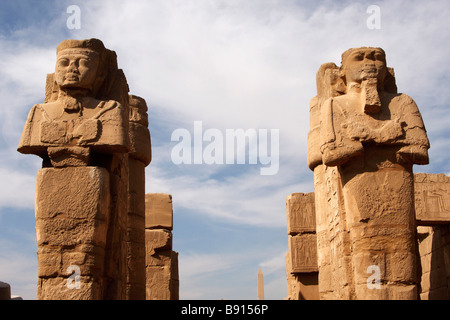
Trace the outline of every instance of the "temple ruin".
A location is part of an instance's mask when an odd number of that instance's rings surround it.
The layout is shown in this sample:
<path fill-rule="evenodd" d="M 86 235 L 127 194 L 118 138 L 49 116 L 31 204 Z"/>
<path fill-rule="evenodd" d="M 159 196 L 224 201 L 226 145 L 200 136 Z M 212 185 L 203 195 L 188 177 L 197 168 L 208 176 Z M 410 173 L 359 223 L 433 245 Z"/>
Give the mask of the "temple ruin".
<path fill-rule="evenodd" d="M 170 194 L 157 193 L 153 194 L 147 194 L 145 199 L 146 211 L 145 227 L 146 251 L 146 300 L 179 300 L 178 252 L 173 251 L 172 231 L 173 227 L 173 216 L 172 197 Z"/>
<path fill-rule="evenodd" d="M 289 246 L 287 265 L 289 299 L 408 299 L 450 299 L 450 253 L 449 228 L 450 224 L 449 185 L 450 178 L 444 175 L 413 174 L 413 164 L 428 164 L 429 143 L 420 113 L 414 101 L 408 95 L 397 93 L 393 69 L 387 67 L 385 52 L 380 48 L 352 48 L 343 53 L 341 68 L 330 62 L 322 65 L 317 74 L 317 95 L 310 102 L 310 129 L 308 137 L 308 165 L 314 172 L 314 193 L 289 195 L 287 199 Z"/>
<path fill-rule="evenodd" d="M 380 48 L 352 48 L 343 53 L 341 67 L 333 63 L 324 63 L 317 73 L 317 95 L 310 101 L 310 130 L 308 136 L 308 166 L 314 173 L 314 193 L 293 193 L 286 198 L 288 245 L 286 260 L 288 300 L 434 299 L 450 299 L 450 177 L 443 174 L 413 173 L 413 165 L 429 164 L 428 151 L 430 145 L 417 104 L 407 95 L 398 93 L 393 69 L 387 66 L 385 52 Z M 147 106 L 143 98 L 130 94 L 125 75 L 118 67 L 116 54 L 97 39 L 62 41 L 57 48 L 55 72 L 47 75 L 44 103 L 33 106 L 26 121 L 18 149 L 22 153 L 42 157 L 42 167 L 37 173 L 35 205 L 38 275 L 37 299 L 106 300 L 178 300 L 179 296 L 178 252 L 173 250 L 173 216 L 172 195 L 163 193 L 145 194 L 145 170 L 152 158 Z M 10 285 L 0 282 L 0 299 L 11 299 Z M 263 274 L 258 271 L 258 300 L 264 300 Z"/>
<path fill-rule="evenodd" d="M 38 299 L 122 299 L 145 300 L 149 292 L 146 280 L 146 261 L 147 255 L 146 244 L 153 244 L 153 231 L 146 230 L 145 168 L 151 161 L 151 143 L 146 103 L 144 99 L 130 94 L 124 73 L 118 66 L 115 52 L 105 48 L 99 39 L 65 40 L 57 46 L 57 58 L 55 72 L 47 76 L 44 103 L 33 106 L 28 116 L 18 148 L 21 153 L 39 155 L 42 159 L 42 166 L 37 175 L 35 211 L 38 252 Z M 162 296 L 152 293 L 162 299 L 177 299 L 178 295 Z"/>

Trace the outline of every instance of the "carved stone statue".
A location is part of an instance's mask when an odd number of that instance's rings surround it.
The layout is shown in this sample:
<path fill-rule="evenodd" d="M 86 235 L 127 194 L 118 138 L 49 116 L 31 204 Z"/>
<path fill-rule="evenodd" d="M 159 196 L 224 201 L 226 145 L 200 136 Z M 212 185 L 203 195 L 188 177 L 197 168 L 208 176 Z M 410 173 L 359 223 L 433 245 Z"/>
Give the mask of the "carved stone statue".
<path fill-rule="evenodd" d="M 118 67 L 116 53 L 105 48 L 99 39 L 83 40 L 65 40 L 58 45 L 55 73 L 47 76 L 45 102 L 34 106 L 29 113 L 18 148 L 21 153 L 39 155 L 43 160 L 43 168 L 38 172 L 36 190 L 36 230 L 38 246 L 38 299 L 145 299 L 145 167 L 151 162 L 151 151 L 146 102 L 141 98 L 129 95 L 125 75 Z"/>
<path fill-rule="evenodd" d="M 89 165 L 90 152 L 113 153 L 126 153 L 129 149 L 127 129 L 128 116 L 119 101 L 102 99 L 107 90 L 108 71 L 116 71 L 118 66 L 110 65 L 116 57 L 112 51 L 107 50 L 99 40 L 95 39 L 81 41 L 71 40 L 64 41 L 57 47 L 57 59 L 54 77 L 55 95 L 45 103 L 36 105 L 30 111 L 18 149 L 19 152 L 39 155 L 45 160 L 50 159 L 53 167 L 76 166 Z"/>
<path fill-rule="evenodd" d="M 338 299 L 417 299 L 417 285 L 419 281 L 416 266 L 417 253 L 412 165 L 417 164 L 427 164 L 429 143 L 421 116 L 415 102 L 407 95 L 397 93 L 393 70 L 387 67 L 385 52 L 380 48 L 352 48 L 343 53 L 341 68 L 331 63 L 322 65 L 317 76 L 318 94 L 311 102 L 311 128 L 308 140 L 308 162 L 315 175 L 317 232 L 318 236 L 319 289 L 323 298 Z M 370 282 L 371 270 L 376 270 L 376 289 Z M 321 267 L 323 276 L 331 272 L 330 279 L 321 279 Z"/>

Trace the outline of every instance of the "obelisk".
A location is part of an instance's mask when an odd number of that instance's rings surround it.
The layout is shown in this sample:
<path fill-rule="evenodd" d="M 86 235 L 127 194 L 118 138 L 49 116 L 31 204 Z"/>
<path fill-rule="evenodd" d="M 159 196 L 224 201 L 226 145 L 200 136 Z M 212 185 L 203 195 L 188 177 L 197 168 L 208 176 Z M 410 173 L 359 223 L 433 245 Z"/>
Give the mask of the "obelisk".
<path fill-rule="evenodd" d="M 261 270 L 262 269 L 259 269 L 258 276 L 258 300 L 264 300 L 264 287 L 263 278 L 263 274 Z"/>

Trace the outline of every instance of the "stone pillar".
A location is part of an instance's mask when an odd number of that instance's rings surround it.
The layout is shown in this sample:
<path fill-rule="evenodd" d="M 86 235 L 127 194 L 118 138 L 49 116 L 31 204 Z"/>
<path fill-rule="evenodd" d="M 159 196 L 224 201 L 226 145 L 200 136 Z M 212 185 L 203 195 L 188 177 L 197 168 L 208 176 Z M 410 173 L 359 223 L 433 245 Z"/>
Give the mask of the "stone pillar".
<path fill-rule="evenodd" d="M 263 274 L 260 268 L 258 272 L 258 278 L 257 276 L 258 282 L 258 300 L 264 300 L 264 287 Z"/>
<path fill-rule="evenodd" d="M 398 94 L 393 70 L 387 67 L 385 53 L 381 48 L 364 48 L 348 49 L 342 56 L 342 65 L 339 69 L 333 62 L 322 65 L 317 74 L 317 96 L 312 99 L 310 109 L 311 127 L 308 139 L 308 165 L 314 171 L 318 244 L 319 288 L 321 299 L 416 299 L 418 295 L 417 251 L 412 168 L 413 164 L 427 164 L 429 144 L 424 125 L 416 104 L 406 94 Z"/>
<path fill-rule="evenodd" d="M 146 208 L 145 225 L 146 274 L 146 300 L 179 300 L 179 295 L 178 256 L 178 253 L 172 250 L 172 238 L 173 220 L 172 197 L 170 194 L 154 193 L 156 194 L 146 194 L 145 199 Z"/>
<path fill-rule="evenodd" d="M 421 275 L 420 298 L 423 300 L 446 300 L 450 299 L 450 177 L 443 174 L 430 174 L 418 173 L 414 175 L 415 181 L 415 200 L 416 216 L 418 227 L 418 238 L 420 258 Z"/>
<path fill-rule="evenodd" d="M 142 98 L 128 95 L 129 88 L 122 70 L 117 68 L 117 57 L 114 51 L 105 48 L 99 39 L 82 40 L 65 40 L 58 45 L 55 73 L 48 75 L 44 103 L 33 106 L 26 121 L 18 149 L 21 153 L 38 155 L 43 159 L 42 168 L 38 173 L 36 192 L 36 227 L 38 247 L 39 278 L 38 283 L 38 299 L 145 299 L 144 221 L 145 167 L 150 161 L 150 140 L 145 102 Z"/>
<path fill-rule="evenodd" d="M 38 299 L 71 299 L 75 300 L 84 299 L 102 299 L 105 288 L 104 268 L 107 233 L 110 216 L 109 174 L 105 169 L 96 167 L 75 167 L 62 169 L 54 168 L 44 168 L 38 171 L 36 190 L 36 229 L 38 249 Z M 62 185 L 61 181 L 71 181 Z"/>
<path fill-rule="evenodd" d="M 151 161 L 151 148 L 150 133 L 148 127 L 148 123 L 147 106 L 144 99 L 131 95 L 129 100 L 130 110 L 129 118 L 130 122 L 129 132 L 131 148 L 128 161 L 129 171 L 129 205 L 127 227 L 127 259 L 128 263 L 127 286 L 127 299 L 136 300 L 145 300 L 146 296 L 145 281 L 146 268 L 145 259 L 145 168 Z"/>
<path fill-rule="evenodd" d="M 288 237 L 289 250 L 286 256 L 287 275 L 288 285 L 288 300 L 315 300 L 319 299 L 318 290 L 317 242 L 316 231 L 314 193 L 295 193 L 288 196 L 286 200 Z"/>

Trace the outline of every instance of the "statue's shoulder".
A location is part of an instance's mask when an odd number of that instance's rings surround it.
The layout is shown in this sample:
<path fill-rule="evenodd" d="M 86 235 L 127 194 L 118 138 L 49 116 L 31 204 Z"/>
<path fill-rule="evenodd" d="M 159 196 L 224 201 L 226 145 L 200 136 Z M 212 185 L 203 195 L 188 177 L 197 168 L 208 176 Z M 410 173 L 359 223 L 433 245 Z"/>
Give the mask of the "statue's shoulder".
<path fill-rule="evenodd" d="M 41 115 L 43 119 L 47 120 L 51 120 L 56 118 L 61 115 L 62 109 L 62 108 L 61 104 L 57 101 L 52 101 L 54 102 L 50 102 L 36 105 L 36 111 Z"/>
<path fill-rule="evenodd" d="M 47 108 L 47 104 L 43 103 L 45 104 L 35 104 L 30 110 L 27 118 L 27 122 L 32 122 L 36 121 L 45 120 L 49 118 L 49 113 L 51 113 L 52 108 Z"/>
<path fill-rule="evenodd" d="M 124 108 L 118 101 L 112 100 L 97 100 L 98 102 L 95 109 L 95 115 L 92 117 L 98 119 L 104 118 L 108 118 L 113 117 L 113 118 L 120 117 L 125 117 Z"/>
<path fill-rule="evenodd" d="M 415 103 L 413 99 L 408 95 L 403 93 L 396 93 L 384 92 L 384 98 L 389 101 L 396 103 L 400 103 L 407 104 Z"/>
<path fill-rule="evenodd" d="M 384 99 L 388 104 L 391 111 L 391 112 L 403 114 L 401 113 L 415 113 L 419 112 L 418 107 L 416 103 L 409 95 L 402 93 L 385 93 Z"/>

